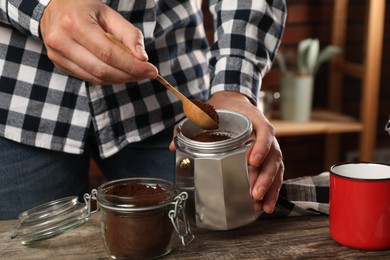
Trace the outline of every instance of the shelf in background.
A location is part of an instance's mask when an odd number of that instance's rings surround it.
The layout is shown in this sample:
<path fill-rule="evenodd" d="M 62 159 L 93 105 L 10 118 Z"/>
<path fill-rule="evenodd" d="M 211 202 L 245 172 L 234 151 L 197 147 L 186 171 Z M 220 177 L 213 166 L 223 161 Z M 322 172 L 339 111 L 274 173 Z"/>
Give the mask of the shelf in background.
<path fill-rule="evenodd" d="M 272 119 L 270 120 L 276 130 L 276 136 L 279 137 L 294 136 L 303 135 L 326 134 L 348 133 L 357 132 L 361 132 L 364 126 L 354 118 L 337 113 L 329 111 L 323 110 L 316 110 L 312 112 L 311 120 L 307 122 L 291 121 L 276 119 Z"/>

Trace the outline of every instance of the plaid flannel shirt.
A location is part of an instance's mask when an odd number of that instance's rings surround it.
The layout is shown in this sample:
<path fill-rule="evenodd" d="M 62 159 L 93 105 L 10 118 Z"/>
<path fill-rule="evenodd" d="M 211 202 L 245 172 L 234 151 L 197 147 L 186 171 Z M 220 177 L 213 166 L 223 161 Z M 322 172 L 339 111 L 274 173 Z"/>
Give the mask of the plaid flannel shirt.
<path fill-rule="evenodd" d="M 0 0 L 0 136 L 33 146 L 77 154 L 82 153 L 86 138 L 92 123 L 102 159 L 112 155 L 128 144 L 148 137 L 174 124 L 184 116 L 180 101 L 157 82 L 152 80 L 109 86 L 92 85 L 59 72 L 48 58 L 39 34 L 39 20 L 49 0 Z M 276 51 L 280 44 L 286 17 L 286 8 L 283 0 L 265 1 L 255 0 L 237 1 L 225 1 L 209 0 L 209 7 L 214 16 L 215 34 L 215 42 L 209 47 L 205 34 L 201 10 L 201 0 L 147 0 L 143 1 L 117 0 L 103 1 L 114 9 L 143 32 L 150 62 L 156 65 L 162 75 L 188 97 L 205 100 L 213 93 L 226 90 L 243 93 L 256 103 L 261 79 L 270 68 Z"/>

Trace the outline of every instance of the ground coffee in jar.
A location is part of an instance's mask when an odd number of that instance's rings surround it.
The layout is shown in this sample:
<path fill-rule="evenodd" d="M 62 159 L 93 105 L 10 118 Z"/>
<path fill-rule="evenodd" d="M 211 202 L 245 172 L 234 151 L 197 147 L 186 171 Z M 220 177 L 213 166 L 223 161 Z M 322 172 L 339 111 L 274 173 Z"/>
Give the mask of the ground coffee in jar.
<path fill-rule="evenodd" d="M 63 198 L 40 205 L 24 212 L 19 215 L 20 223 L 13 229 L 12 238 L 21 237 L 21 244 L 28 244 L 50 238 L 77 227 L 86 222 L 93 213 L 101 213 L 101 232 L 106 250 L 110 257 L 116 259 L 149 259 L 162 257 L 170 252 L 173 246 L 172 239 L 175 230 L 183 246 L 188 245 L 194 238 L 185 216 L 185 202 L 189 195 L 185 192 L 180 192 L 175 184 L 167 180 L 155 178 L 128 178 L 108 182 L 103 184 L 97 189 L 93 189 L 90 194 L 84 194 L 85 204 L 79 202 L 77 196 Z M 98 208 L 93 210 L 95 200 Z"/>
<path fill-rule="evenodd" d="M 105 242 L 106 248 L 110 251 L 110 255 L 131 258 L 151 257 L 165 254 L 170 248 L 173 227 L 168 216 L 169 207 L 165 209 L 156 209 L 143 212 L 124 213 L 117 213 L 111 212 L 103 216 L 105 224 L 104 231 Z M 152 187 L 143 184 L 133 183 L 115 185 L 106 192 L 111 196 L 112 202 L 121 203 L 121 197 L 133 197 L 137 196 L 139 198 L 134 202 L 139 206 L 150 206 L 157 205 L 162 201 L 166 200 L 169 195 L 160 186 Z"/>
<path fill-rule="evenodd" d="M 105 246 L 108 253 L 112 258 L 119 259 L 146 259 L 157 258 L 167 254 L 172 250 L 172 238 L 174 228 L 168 213 L 174 208 L 173 200 L 178 194 L 178 190 L 174 184 L 164 180 L 158 179 L 140 179 L 124 179 L 107 183 L 98 188 L 97 195 L 97 200 L 101 213 L 101 222 L 102 234 Z"/>

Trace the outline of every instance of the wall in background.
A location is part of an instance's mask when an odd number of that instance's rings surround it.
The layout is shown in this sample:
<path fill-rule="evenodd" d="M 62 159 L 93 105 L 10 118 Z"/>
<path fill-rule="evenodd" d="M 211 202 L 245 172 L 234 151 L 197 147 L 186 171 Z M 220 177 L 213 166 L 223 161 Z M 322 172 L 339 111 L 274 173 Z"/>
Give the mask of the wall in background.
<path fill-rule="evenodd" d="M 329 44 L 331 34 L 332 0 L 319 0 L 315 1 L 305 0 L 287 0 L 288 10 L 288 16 L 286 28 L 282 43 L 281 50 L 294 52 L 299 41 L 305 38 L 319 38 L 322 48 Z M 322 161 L 324 136 L 313 137 L 282 138 L 280 142 L 284 153 L 286 165 L 286 174 L 295 176 L 319 173 L 324 170 Z M 381 80 L 379 108 L 379 113 L 371 115 L 377 117 L 377 149 L 390 147 L 390 137 L 383 130 L 390 114 L 390 61 L 390 17 L 386 16 L 381 73 Z M 347 38 L 347 46 L 344 52 L 348 61 L 361 62 L 364 45 L 362 41 L 364 29 L 363 20 L 365 13 L 366 0 L 354 0 L 349 2 L 349 12 Z M 358 118 L 361 94 L 358 90 L 360 85 L 358 80 L 345 78 L 343 102 L 344 100 L 343 112 Z M 314 101 L 314 107 L 325 107 L 327 100 L 328 70 L 325 64 L 317 75 L 315 82 Z M 344 161 L 349 151 L 357 150 L 358 134 L 345 134 L 342 139 L 342 149 L 340 161 Z M 263 88 L 278 91 L 279 70 L 275 65 L 271 72 L 265 77 Z M 386 14 L 390 11 L 389 2 L 386 8 Z"/>

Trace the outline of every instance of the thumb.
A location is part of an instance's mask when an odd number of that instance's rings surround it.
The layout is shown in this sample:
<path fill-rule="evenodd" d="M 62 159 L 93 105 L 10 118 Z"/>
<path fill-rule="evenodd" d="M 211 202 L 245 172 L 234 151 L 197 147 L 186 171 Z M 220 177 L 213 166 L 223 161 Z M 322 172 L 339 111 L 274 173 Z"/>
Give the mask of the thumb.
<path fill-rule="evenodd" d="M 130 48 L 131 51 L 135 57 L 142 61 L 146 61 L 148 60 L 148 56 L 145 50 L 144 42 L 144 38 L 142 32 L 137 28 L 132 25 L 131 28 L 128 33 L 124 34 L 123 39 L 123 43 Z"/>
<path fill-rule="evenodd" d="M 137 28 L 130 24 L 129 25 L 131 26 L 128 26 L 126 32 L 117 35 L 113 34 L 119 41 L 123 43 L 124 46 L 126 46 L 129 52 L 140 61 L 148 61 L 148 56 L 145 50 L 144 43 L 144 38 L 142 32 Z"/>
<path fill-rule="evenodd" d="M 148 56 L 145 50 L 144 41 L 144 37 L 141 31 L 136 27 L 132 24 L 126 20 L 120 15 L 111 10 L 105 13 L 104 12 L 105 27 L 104 25 L 105 31 L 111 34 L 119 41 L 128 48 L 129 52 L 135 57 L 141 61 L 148 61 Z M 116 26 L 109 26 L 114 25 Z"/>

